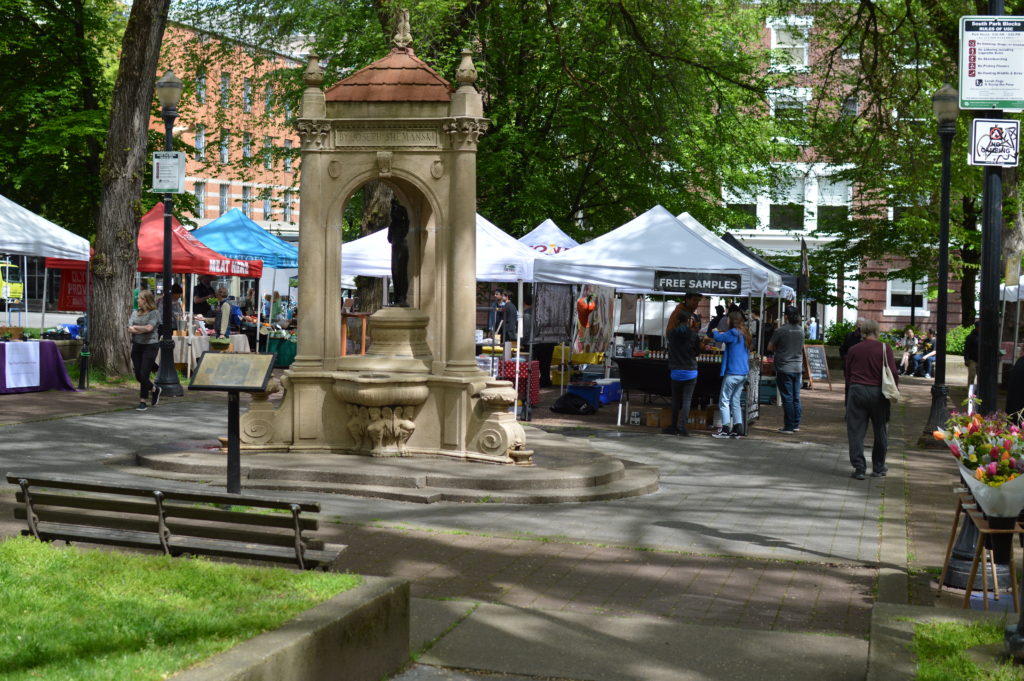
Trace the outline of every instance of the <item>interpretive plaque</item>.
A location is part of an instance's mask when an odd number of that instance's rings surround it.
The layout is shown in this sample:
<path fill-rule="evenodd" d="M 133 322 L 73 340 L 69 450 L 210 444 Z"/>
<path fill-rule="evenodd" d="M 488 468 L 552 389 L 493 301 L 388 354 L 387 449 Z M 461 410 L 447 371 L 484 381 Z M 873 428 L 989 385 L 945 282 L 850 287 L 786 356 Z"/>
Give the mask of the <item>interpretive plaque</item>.
<path fill-rule="evenodd" d="M 276 354 L 231 353 L 205 352 L 200 358 L 195 372 L 189 385 L 189 390 L 265 392 L 276 358 Z"/>

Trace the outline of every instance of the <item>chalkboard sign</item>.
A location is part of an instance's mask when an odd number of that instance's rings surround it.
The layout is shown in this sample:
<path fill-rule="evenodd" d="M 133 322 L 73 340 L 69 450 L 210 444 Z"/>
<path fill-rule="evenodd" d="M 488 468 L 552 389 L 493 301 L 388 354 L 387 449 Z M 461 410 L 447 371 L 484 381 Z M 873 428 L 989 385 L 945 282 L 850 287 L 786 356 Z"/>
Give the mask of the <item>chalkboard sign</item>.
<path fill-rule="evenodd" d="M 831 390 L 831 382 L 829 373 L 825 348 L 823 345 L 804 345 L 804 369 L 812 387 L 815 380 L 827 380 Z"/>

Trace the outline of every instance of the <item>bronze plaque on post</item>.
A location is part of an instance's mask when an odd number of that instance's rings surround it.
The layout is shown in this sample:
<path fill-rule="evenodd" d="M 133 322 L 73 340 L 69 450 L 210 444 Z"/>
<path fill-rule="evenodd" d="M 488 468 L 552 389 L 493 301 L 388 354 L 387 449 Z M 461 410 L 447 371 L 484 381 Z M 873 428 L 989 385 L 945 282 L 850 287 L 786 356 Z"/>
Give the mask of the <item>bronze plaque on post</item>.
<path fill-rule="evenodd" d="M 276 360 L 276 354 L 231 353 L 203 352 L 189 386 L 190 390 L 265 392 Z"/>

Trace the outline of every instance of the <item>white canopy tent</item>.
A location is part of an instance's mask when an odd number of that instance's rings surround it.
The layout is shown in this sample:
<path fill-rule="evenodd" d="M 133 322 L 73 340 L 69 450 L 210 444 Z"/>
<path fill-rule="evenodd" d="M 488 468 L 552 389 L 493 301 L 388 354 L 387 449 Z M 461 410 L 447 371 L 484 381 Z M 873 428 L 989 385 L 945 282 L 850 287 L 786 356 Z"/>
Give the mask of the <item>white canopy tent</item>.
<path fill-rule="evenodd" d="M 88 240 L 65 229 L 34 213 L 5 197 L 0 194 L 0 253 L 23 256 L 23 272 L 27 272 L 27 256 L 89 261 L 90 257 L 90 248 Z M 44 270 L 41 310 L 41 326 L 45 327 L 46 287 L 47 276 Z M 10 310 L 8 306 L 8 323 L 10 323 Z M 23 308 L 27 310 L 27 303 Z"/>
<path fill-rule="evenodd" d="M 547 219 L 529 233 L 519 239 L 520 243 L 528 246 L 541 254 L 548 255 L 554 255 L 580 245 L 563 231 L 550 219 Z"/>
<path fill-rule="evenodd" d="M 74 260 L 89 260 L 89 244 L 87 240 L 43 218 L 5 197 L 0 194 L 0 253 L 29 256 L 58 258 Z"/>
<path fill-rule="evenodd" d="M 767 286 L 766 294 L 777 294 L 781 291 L 783 286 L 781 276 L 765 267 L 746 254 L 741 252 L 700 223 L 686 211 L 676 217 L 686 229 L 717 249 L 734 257 L 755 271 L 762 271 L 766 274 Z"/>
<path fill-rule="evenodd" d="M 499 282 L 533 281 L 534 259 L 539 255 L 536 251 L 521 243 L 478 214 L 476 218 L 476 280 Z M 391 277 L 391 247 L 387 239 L 387 230 L 381 230 L 367 236 L 343 244 L 341 269 L 343 276 Z"/>
<path fill-rule="evenodd" d="M 736 295 L 760 295 L 768 290 L 769 276 L 762 266 L 755 268 L 735 255 L 714 246 L 685 228 L 681 222 L 662 206 L 658 205 L 619 228 L 563 253 L 549 257 L 537 259 L 535 263 L 535 281 L 553 283 L 587 283 L 610 286 L 624 292 L 662 293 L 654 287 L 656 271 L 739 275 L 741 283 Z M 708 289 L 701 293 L 721 295 L 722 291 Z"/>

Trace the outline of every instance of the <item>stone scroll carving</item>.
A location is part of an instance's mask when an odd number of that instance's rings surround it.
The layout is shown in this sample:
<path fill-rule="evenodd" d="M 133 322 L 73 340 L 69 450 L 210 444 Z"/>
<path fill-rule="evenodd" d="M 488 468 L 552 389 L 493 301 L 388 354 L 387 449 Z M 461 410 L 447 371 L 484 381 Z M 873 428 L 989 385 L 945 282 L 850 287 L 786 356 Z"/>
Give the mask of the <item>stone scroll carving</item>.
<path fill-rule="evenodd" d="M 517 395 L 516 390 L 509 385 L 492 384 L 477 393 L 484 412 L 483 422 L 479 430 L 470 443 L 469 448 L 499 462 L 511 462 L 521 465 L 533 465 L 532 458 L 533 452 L 525 448 L 526 439 L 525 432 L 513 414 L 508 412 L 509 407 L 516 403 Z"/>
<path fill-rule="evenodd" d="M 480 136 L 488 130 L 490 122 L 486 119 L 472 118 L 456 118 L 447 120 L 443 125 L 444 131 L 452 137 L 453 147 L 458 149 L 475 148 Z"/>
<path fill-rule="evenodd" d="M 317 120 L 304 120 L 297 123 L 297 128 L 303 149 L 324 149 L 331 131 L 331 124 L 329 121 Z"/>

